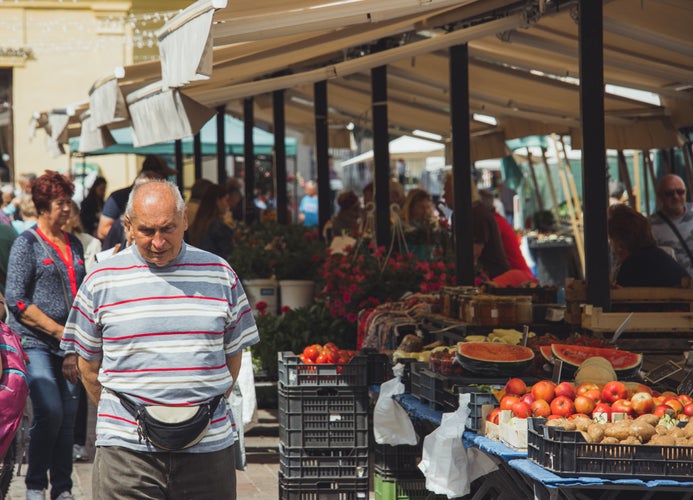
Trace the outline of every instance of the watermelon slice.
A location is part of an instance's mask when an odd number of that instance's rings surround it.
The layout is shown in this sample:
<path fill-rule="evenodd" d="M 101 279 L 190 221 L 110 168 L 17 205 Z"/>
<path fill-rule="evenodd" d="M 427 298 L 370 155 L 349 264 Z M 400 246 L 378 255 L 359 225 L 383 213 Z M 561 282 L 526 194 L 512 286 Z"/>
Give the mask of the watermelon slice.
<path fill-rule="evenodd" d="M 520 376 L 532 363 L 534 358 L 534 352 L 526 347 L 493 342 L 464 342 L 458 344 L 458 360 L 464 369 L 479 374 L 492 376 L 496 375 L 501 376 L 510 375 Z"/>
<path fill-rule="evenodd" d="M 568 365 L 576 369 L 585 360 L 591 357 L 599 356 L 607 359 L 611 364 L 619 378 L 634 374 L 642 364 L 642 355 L 637 353 L 615 349 L 565 344 L 551 344 L 551 353 L 557 358 L 563 361 L 564 365 Z M 544 351 L 542 346 L 542 355 L 545 356 Z"/>

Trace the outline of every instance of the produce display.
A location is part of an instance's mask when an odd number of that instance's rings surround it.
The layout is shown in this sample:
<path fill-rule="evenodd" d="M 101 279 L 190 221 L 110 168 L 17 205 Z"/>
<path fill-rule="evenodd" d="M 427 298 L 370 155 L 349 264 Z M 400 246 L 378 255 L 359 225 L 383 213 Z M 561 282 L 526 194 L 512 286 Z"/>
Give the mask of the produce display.
<path fill-rule="evenodd" d="M 553 343 L 549 346 L 541 346 L 540 351 L 545 359 L 550 362 L 555 358 L 563 361 L 564 368 L 568 367 L 575 371 L 587 358 L 599 357 L 607 359 L 619 377 L 623 378 L 631 375 L 638 370 L 642 363 L 642 355 L 623 350 L 599 347 Z"/>
<path fill-rule="evenodd" d="M 323 345 L 317 344 L 306 346 L 299 357 L 302 363 L 307 364 L 347 364 L 355 356 L 356 352 L 352 350 L 345 350 L 341 349 L 332 342 L 329 342 Z"/>

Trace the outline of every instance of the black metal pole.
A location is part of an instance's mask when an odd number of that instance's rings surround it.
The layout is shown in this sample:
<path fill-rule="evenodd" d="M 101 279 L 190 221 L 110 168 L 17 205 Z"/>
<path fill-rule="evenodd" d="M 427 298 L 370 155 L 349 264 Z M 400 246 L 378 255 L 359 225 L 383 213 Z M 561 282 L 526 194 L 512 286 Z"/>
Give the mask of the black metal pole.
<path fill-rule="evenodd" d="M 226 155 L 225 132 L 225 106 L 223 105 L 217 107 L 216 123 L 217 127 L 217 141 L 216 145 L 217 157 L 217 183 L 223 186 L 225 185 L 227 176 L 226 171 Z"/>
<path fill-rule="evenodd" d="M 254 98 L 244 98 L 243 104 L 244 116 L 244 183 L 245 191 L 244 195 L 245 205 L 245 211 L 244 215 L 246 224 L 251 224 L 254 220 L 255 213 L 254 204 L 255 178 L 255 165 L 253 133 L 254 123 Z"/>
<path fill-rule="evenodd" d="M 609 254 L 606 213 L 608 199 L 605 136 L 604 109 L 603 40 L 603 3 L 590 0 L 579 0 L 579 42 L 580 104 L 583 152 L 582 156 L 585 244 L 585 274 L 589 303 L 606 311 L 610 310 Z"/>
<path fill-rule="evenodd" d="M 176 182 L 182 194 L 184 192 L 183 171 L 183 153 L 182 140 L 179 139 L 174 142 L 175 167 L 176 169 Z"/>
<path fill-rule="evenodd" d="M 378 246 L 388 247 L 391 242 L 390 203 L 389 191 L 390 169 L 387 97 L 387 66 L 380 66 L 371 69 L 372 106 L 373 124 L 374 180 L 375 221 L 376 242 Z"/>
<path fill-rule="evenodd" d="M 201 137 L 199 132 L 193 136 L 193 150 L 194 164 L 195 180 L 202 178 L 202 156 Z"/>
<path fill-rule="evenodd" d="M 455 244 L 456 282 L 461 285 L 473 286 L 475 277 L 474 268 L 473 241 L 473 222 L 471 193 L 472 173 L 470 134 L 469 80 L 468 61 L 468 48 L 467 44 L 452 46 L 449 51 L 450 94 L 452 141 L 452 167 L 454 198 L 453 213 L 453 233 Z"/>
<path fill-rule="evenodd" d="M 318 215 L 319 229 L 321 234 L 324 226 L 329 220 L 332 212 L 330 204 L 329 164 L 328 145 L 328 128 L 327 81 L 319 81 L 314 84 L 314 102 L 315 124 L 316 150 L 317 177 L 318 193 Z"/>
<path fill-rule="evenodd" d="M 288 216 L 287 189 L 287 171 L 285 129 L 285 114 L 284 91 L 281 90 L 273 92 L 274 149 L 275 190 L 277 209 L 277 219 L 280 224 L 285 224 L 289 223 Z"/>

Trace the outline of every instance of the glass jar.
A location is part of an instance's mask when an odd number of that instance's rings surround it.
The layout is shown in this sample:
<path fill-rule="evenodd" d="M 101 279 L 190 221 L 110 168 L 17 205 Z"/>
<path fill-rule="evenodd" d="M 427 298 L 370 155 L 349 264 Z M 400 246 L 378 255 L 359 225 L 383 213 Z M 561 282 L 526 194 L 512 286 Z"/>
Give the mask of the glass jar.
<path fill-rule="evenodd" d="M 515 296 L 516 306 L 516 321 L 518 325 L 531 324 L 533 320 L 533 315 L 532 300 L 531 296 Z"/>
<path fill-rule="evenodd" d="M 479 296 L 477 300 L 474 312 L 475 322 L 482 326 L 498 326 L 499 324 L 498 309 L 496 305 L 495 297 L 486 295 L 488 296 Z"/>
<path fill-rule="evenodd" d="M 495 301 L 498 312 L 498 324 L 502 326 L 512 326 L 516 324 L 516 304 L 515 297 L 497 297 Z"/>

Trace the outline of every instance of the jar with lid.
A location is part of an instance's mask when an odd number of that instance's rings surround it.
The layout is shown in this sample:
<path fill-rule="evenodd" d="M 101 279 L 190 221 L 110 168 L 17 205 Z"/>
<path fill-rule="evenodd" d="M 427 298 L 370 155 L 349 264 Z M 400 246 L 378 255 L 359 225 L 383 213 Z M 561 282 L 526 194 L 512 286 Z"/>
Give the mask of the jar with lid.
<path fill-rule="evenodd" d="M 499 324 L 498 310 L 496 304 L 496 299 L 494 296 L 486 295 L 480 295 L 477 299 L 474 315 L 476 323 L 482 326 L 498 326 Z"/>
<path fill-rule="evenodd" d="M 516 318 L 517 324 L 521 325 L 525 324 L 529 324 L 533 321 L 532 296 L 515 296 L 516 304 Z"/>
<path fill-rule="evenodd" d="M 516 304 L 515 297 L 509 296 L 511 297 L 496 297 L 495 301 L 498 312 L 498 324 L 502 326 L 511 326 L 517 324 L 516 313 Z"/>

